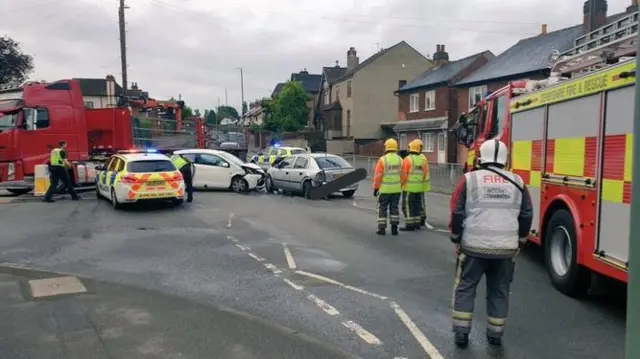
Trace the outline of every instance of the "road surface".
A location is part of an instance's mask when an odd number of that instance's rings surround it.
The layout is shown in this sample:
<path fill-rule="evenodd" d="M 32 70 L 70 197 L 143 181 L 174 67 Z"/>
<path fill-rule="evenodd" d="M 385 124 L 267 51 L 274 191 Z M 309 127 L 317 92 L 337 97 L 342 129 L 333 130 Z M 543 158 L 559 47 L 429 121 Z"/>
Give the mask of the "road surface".
<path fill-rule="evenodd" d="M 107 202 L 88 199 L 78 202 L 62 200 L 54 204 L 35 202 L 1 204 L 0 260 L 42 269 L 66 272 L 186 297 L 202 304 L 219 304 L 237 309 L 304 333 L 363 358 L 495 358 L 518 359 L 561 358 L 567 359 L 622 358 L 624 349 L 624 303 L 600 299 L 581 302 L 562 296 L 551 287 L 536 251 L 525 252 L 519 259 L 512 291 L 512 307 L 503 349 L 488 348 L 484 336 L 484 289 L 479 290 L 476 308 L 477 317 L 469 349 L 457 350 L 452 342 L 450 309 L 454 264 L 453 250 L 446 233 L 448 197 L 436 195 L 428 196 L 429 220 L 434 229 L 392 237 L 375 236 L 375 201 L 366 187 L 352 199 L 335 199 L 327 201 L 310 201 L 297 197 L 262 194 L 241 195 L 217 192 L 197 193 L 195 203 L 179 208 L 137 208 L 115 212 Z"/>

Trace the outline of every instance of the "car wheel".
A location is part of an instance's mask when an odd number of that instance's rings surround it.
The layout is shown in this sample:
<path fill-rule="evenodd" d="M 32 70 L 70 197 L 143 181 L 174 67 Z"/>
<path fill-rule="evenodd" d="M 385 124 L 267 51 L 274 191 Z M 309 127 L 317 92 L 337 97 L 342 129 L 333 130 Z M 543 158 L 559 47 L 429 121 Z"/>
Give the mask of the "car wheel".
<path fill-rule="evenodd" d="M 18 195 L 18 196 L 26 194 L 30 192 L 32 190 L 30 189 L 7 189 L 7 191 L 14 195 Z"/>
<path fill-rule="evenodd" d="M 231 189 L 236 193 L 242 193 L 247 192 L 248 188 L 248 184 L 245 179 L 239 176 L 232 178 L 231 187 Z"/>
<path fill-rule="evenodd" d="M 580 297 L 586 295 L 590 287 L 591 274 L 588 270 L 577 263 L 577 258 L 578 252 L 576 231 L 573 218 L 569 210 L 557 210 L 551 217 L 546 228 L 544 244 L 545 254 L 545 260 L 548 273 L 552 283 L 559 291 L 566 295 L 574 297 Z"/>
<path fill-rule="evenodd" d="M 178 207 L 183 204 L 184 200 L 180 198 L 174 198 L 171 200 L 171 204 L 175 207 Z"/>
<path fill-rule="evenodd" d="M 95 191 L 96 197 L 97 199 L 101 199 L 102 197 L 102 196 L 97 185 L 96 186 L 96 193 Z"/>
<path fill-rule="evenodd" d="M 118 201 L 114 188 L 112 188 L 111 191 L 111 199 L 112 207 L 117 210 L 122 208 L 122 206 Z"/>
<path fill-rule="evenodd" d="M 273 183 L 273 181 L 270 175 L 267 175 L 266 179 L 265 180 L 265 188 L 268 193 L 272 193 L 275 189 Z"/>
<path fill-rule="evenodd" d="M 353 197 L 356 191 L 354 190 L 348 190 L 350 191 L 346 191 L 342 192 L 342 194 L 345 198 L 349 198 Z"/>
<path fill-rule="evenodd" d="M 310 180 L 307 180 L 303 182 L 303 194 L 304 198 L 309 199 L 311 199 L 311 194 L 312 184 Z"/>

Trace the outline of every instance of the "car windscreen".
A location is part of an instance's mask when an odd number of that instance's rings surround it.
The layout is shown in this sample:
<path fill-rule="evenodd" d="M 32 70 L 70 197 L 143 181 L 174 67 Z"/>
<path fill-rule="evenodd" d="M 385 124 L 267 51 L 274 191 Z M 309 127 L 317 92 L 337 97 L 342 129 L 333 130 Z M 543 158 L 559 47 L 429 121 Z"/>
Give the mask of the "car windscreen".
<path fill-rule="evenodd" d="M 166 172 L 175 171 L 176 169 L 172 162 L 168 160 L 142 160 L 138 161 L 132 161 L 127 164 L 127 171 L 133 173 L 138 173 L 161 172 Z"/>
<path fill-rule="evenodd" d="M 292 154 L 293 155 L 294 155 L 306 153 L 306 151 L 302 149 L 292 149 L 290 150 Z"/>
<path fill-rule="evenodd" d="M 352 167 L 347 161 L 342 158 L 338 156 L 324 156 L 322 157 L 316 157 L 314 158 L 317 164 L 320 169 L 339 168 L 348 168 Z"/>

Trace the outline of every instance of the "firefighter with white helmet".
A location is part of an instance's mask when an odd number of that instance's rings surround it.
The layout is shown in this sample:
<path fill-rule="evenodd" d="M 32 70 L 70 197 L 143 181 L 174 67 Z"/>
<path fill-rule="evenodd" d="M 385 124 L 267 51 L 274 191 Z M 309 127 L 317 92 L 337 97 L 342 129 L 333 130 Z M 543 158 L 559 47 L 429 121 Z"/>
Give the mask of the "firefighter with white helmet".
<path fill-rule="evenodd" d="M 505 144 L 495 138 L 482 143 L 478 160 L 479 168 L 471 172 L 466 173 L 459 183 L 451 200 L 451 240 L 455 244 L 458 255 L 454 292 L 452 318 L 456 344 L 464 348 L 468 343 L 468 336 L 471 329 L 476 289 L 482 277 L 486 275 L 487 307 L 488 320 L 486 333 L 488 342 L 493 345 L 501 345 L 507 316 L 510 287 L 514 272 L 515 258 L 520 248 L 525 242 L 532 225 L 533 213 L 530 195 L 521 177 L 505 169 L 508 158 L 508 150 Z"/>
<path fill-rule="evenodd" d="M 387 219 L 388 215 L 391 226 L 392 235 L 398 235 L 399 215 L 399 204 L 402 191 L 401 173 L 402 159 L 398 154 L 398 142 L 394 139 L 390 138 L 385 141 L 384 146 L 385 154 L 379 158 L 375 168 L 373 183 L 374 196 L 378 199 L 377 206 L 378 226 L 377 235 L 386 235 Z"/>

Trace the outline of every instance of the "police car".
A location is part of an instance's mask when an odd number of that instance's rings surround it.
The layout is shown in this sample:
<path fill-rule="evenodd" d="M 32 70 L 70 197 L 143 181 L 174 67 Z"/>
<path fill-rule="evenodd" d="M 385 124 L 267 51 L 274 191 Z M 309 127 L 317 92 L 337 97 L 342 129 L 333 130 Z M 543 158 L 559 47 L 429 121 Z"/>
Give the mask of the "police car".
<path fill-rule="evenodd" d="M 176 168 L 168 157 L 153 150 L 139 151 L 132 150 L 120 152 L 110 157 L 104 165 L 96 167 L 96 197 L 109 199 L 115 209 L 120 209 L 124 204 L 152 200 L 167 200 L 178 206 L 183 202 L 185 194 L 185 186 L 182 175 Z"/>
<path fill-rule="evenodd" d="M 308 153 L 308 151 L 302 148 L 296 147 L 282 147 L 276 144 L 276 145 L 268 147 L 263 151 L 256 155 L 251 158 L 250 162 L 256 164 L 265 169 L 271 167 L 278 160 L 289 157 L 295 155 L 304 153 Z"/>

